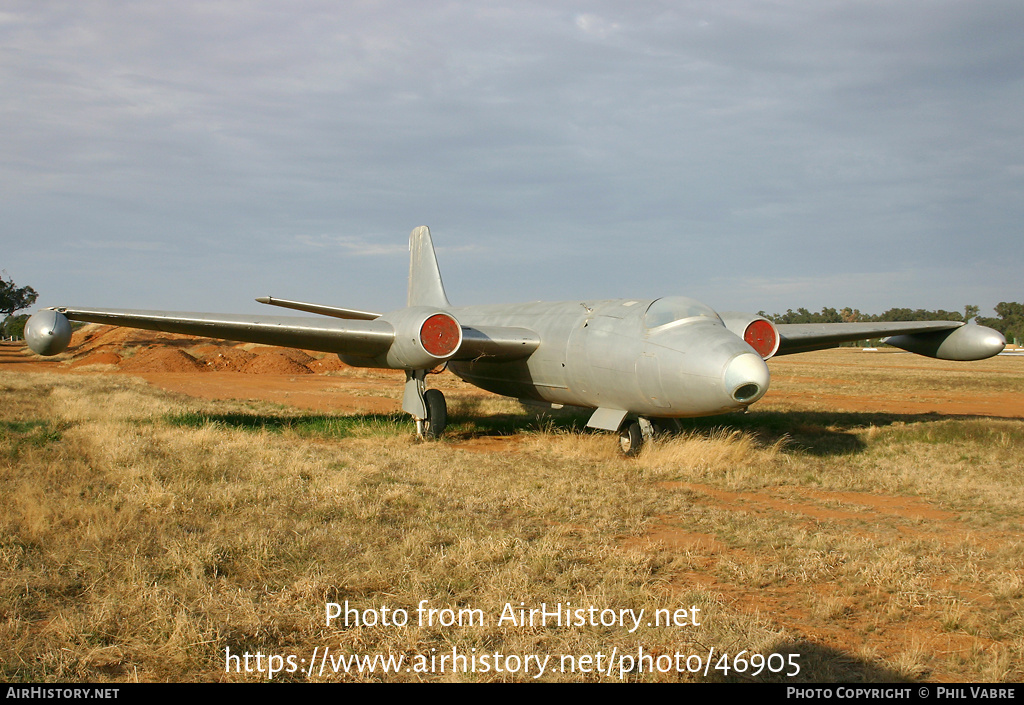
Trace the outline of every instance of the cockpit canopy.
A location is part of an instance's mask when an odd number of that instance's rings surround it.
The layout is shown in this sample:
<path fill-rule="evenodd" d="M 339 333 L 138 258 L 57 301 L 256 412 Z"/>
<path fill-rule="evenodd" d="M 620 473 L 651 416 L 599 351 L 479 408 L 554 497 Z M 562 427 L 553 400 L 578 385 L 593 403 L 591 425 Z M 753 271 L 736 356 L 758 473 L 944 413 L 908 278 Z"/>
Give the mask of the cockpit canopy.
<path fill-rule="evenodd" d="M 718 314 L 709 307 L 693 299 L 685 297 L 664 297 L 651 303 L 644 315 L 644 324 L 646 328 L 651 329 L 683 321 L 702 318 L 720 322 Z"/>

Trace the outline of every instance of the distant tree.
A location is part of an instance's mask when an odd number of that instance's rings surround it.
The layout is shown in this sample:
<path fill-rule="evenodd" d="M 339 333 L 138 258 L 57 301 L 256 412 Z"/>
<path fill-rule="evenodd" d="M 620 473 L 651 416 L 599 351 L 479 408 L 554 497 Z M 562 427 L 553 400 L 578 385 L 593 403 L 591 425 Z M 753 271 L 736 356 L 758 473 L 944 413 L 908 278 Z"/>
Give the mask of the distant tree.
<path fill-rule="evenodd" d="M 999 317 L 1004 320 L 1018 319 L 1024 319 L 1024 304 L 1013 302 L 1000 302 L 994 309 Z"/>
<path fill-rule="evenodd" d="M 840 312 L 841 317 L 843 322 L 857 322 L 861 320 L 861 312 L 857 309 L 852 309 L 848 307 L 844 307 Z"/>
<path fill-rule="evenodd" d="M 838 323 L 843 322 L 842 316 L 840 314 L 835 308 L 823 308 L 820 315 L 815 322 L 830 323 Z"/>
<path fill-rule="evenodd" d="M 978 317 L 980 310 L 978 306 L 972 305 L 966 305 L 964 308 L 964 314 L 963 321 L 968 322 Z"/>
<path fill-rule="evenodd" d="M 881 314 L 877 319 L 881 321 L 905 321 L 910 320 L 913 312 L 907 308 L 891 308 Z"/>
<path fill-rule="evenodd" d="M 790 324 L 809 323 L 820 322 L 820 314 L 812 314 L 808 309 L 801 307 L 794 312 L 791 308 L 784 314 L 776 314 L 770 317 L 776 323 Z"/>
<path fill-rule="evenodd" d="M 8 277 L 5 270 L 0 276 L 0 315 L 9 316 L 15 312 L 31 306 L 36 300 L 38 296 L 37 292 L 29 286 L 19 287 Z"/>
<path fill-rule="evenodd" d="M 22 314 L 18 315 L 9 315 L 0 325 L 0 332 L 5 337 L 20 339 L 24 337 L 24 328 L 29 318 L 29 314 Z"/>
<path fill-rule="evenodd" d="M 979 318 L 978 323 L 993 328 L 1001 332 L 1009 342 L 1018 342 L 1024 340 L 1024 304 L 1013 302 L 1000 302 L 995 308 L 998 318 Z"/>
<path fill-rule="evenodd" d="M 962 314 L 956 311 L 951 312 L 943 310 L 939 310 L 934 312 L 927 312 L 930 316 L 934 316 L 934 318 L 929 318 L 925 320 L 939 320 L 966 321 Z"/>

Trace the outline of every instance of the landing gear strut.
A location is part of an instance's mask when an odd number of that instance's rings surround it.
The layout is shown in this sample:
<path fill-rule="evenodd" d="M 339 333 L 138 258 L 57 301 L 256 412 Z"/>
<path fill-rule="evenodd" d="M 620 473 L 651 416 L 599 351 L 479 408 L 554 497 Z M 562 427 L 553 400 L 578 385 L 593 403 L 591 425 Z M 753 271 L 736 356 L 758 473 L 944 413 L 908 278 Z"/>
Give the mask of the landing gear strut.
<path fill-rule="evenodd" d="M 406 382 L 403 400 L 403 410 L 411 414 L 415 420 L 417 436 L 422 439 L 435 439 L 440 437 L 443 433 L 447 424 L 447 406 L 442 391 L 434 389 L 425 389 L 425 380 L 426 370 L 406 371 Z"/>

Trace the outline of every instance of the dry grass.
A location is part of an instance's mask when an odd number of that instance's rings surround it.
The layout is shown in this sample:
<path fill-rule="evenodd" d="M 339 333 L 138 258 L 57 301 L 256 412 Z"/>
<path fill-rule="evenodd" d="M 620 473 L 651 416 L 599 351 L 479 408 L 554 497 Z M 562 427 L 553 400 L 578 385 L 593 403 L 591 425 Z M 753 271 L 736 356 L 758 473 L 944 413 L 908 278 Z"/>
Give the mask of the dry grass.
<path fill-rule="evenodd" d="M 6 402 L 0 410 L 0 479 L 6 500 L 0 513 L 0 673 L 5 681 L 264 680 L 267 673 L 225 673 L 224 650 L 311 658 L 314 649 L 371 655 L 518 654 L 558 655 L 673 654 L 799 653 L 800 681 L 923 679 L 982 681 L 1020 680 L 1024 643 L 1024 565 L 1021 527 L 1024 427 L 1020 421 L 767 411 L 690 424 L 682 434 L 661 439 L 632 461 L 619 456 L 609 435 L 580 431 L 572 417 L 529 419 L 512 402 L 464 394 L 452 383 L 453 441 L 416 444 L 402 423 L 384 416 L 332 421 L 267 404 L 199 401 L 165 394 L 126 377 L 4 373 L 0 378 Z M 538 607 L 541 602 L 640 610 L 700 607 L 700 627 L 532 627 L 495 624 L 506 603 Z M 415 609 L 422 599 L 435 608 L 475 608 L 487 616 L 485 626 L 325 626 L 325 602 L 348 602 L 359 609 Z M 531 680 L 528 674 L 425 673 L 312 675 L 312 680 Z M 501 452 L 470 452 L 465 443 L 497 433 L 516 439 Z M 626 680 L 705 680 L 703 674 L 632 672 Z M 543 680 L 610 680 L 606 674 L 551 672 Z M 748 679 L 712 671 L 706 679 Z M 307 680 L 301 670 L 274 679 Z"/>

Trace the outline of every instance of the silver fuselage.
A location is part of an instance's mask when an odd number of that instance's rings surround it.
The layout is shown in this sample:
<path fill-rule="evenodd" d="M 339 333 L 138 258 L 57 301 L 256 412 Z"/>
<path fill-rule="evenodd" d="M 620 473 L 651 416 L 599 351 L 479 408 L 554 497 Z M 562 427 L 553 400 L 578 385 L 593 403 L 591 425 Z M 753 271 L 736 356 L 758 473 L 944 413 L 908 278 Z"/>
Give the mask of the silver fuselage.
<path fill-rule="evenodd" d="M 596 408 L 623 409 L 642 416 L 675 417 L 711 415 L 745 407 L 760 398 L 768 388 L 769 375 L 766 365 L 750 346 L 726 328 L 714 312 L 650 327 L 644 322 L 651 300 L 624 299 L 605 301 L 539 302 L 513 305 L 477 306 L 449 309 L 464 327 L 522 327 L 536 332 L 542 343 L 525 359 L 502 362 L 482 360 L 449 363 L 449 370 L 473 385 L 506 396 L 551 403 Z"/>

